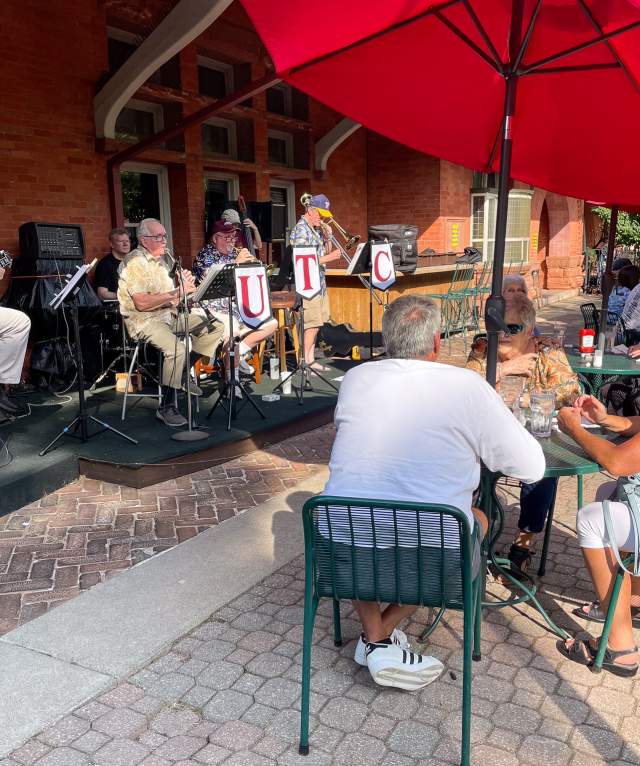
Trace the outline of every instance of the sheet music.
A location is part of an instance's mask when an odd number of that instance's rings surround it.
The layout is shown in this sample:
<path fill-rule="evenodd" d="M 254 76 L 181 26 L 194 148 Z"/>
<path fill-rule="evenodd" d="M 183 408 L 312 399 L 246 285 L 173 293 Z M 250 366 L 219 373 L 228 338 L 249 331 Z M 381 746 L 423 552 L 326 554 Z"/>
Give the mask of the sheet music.
<path fill-rule="evenodd" d="M 221 263 L 223 264 L 213 264 L 208 270 L 203 280 L 194 293 L 192 293 L 189 297 L 192 302 L 198 302 L 202 300 L 209 286 L 215 277 L 227 264 Z"/>

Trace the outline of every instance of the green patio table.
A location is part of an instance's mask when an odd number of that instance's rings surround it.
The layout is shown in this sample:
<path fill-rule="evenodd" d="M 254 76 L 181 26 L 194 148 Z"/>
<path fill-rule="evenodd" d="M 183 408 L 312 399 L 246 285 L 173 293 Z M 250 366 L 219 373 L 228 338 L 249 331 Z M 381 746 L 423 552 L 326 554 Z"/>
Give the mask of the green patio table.
<path fill-rule="evenodd" d="M 538 586 L 528 575 L 524 582 L 513 577 L 510 573 L 508 559 L 498 557 L 495 552 L 495 547 L 504 527 L 505 511 L 496 493 L 496 484 L 502 475 L 483 470 L 479 506 L 489 519 L 489 531 L 483 542 L 483 553 L 501 575 L 516 589 L 522 590 L 522 594 L 513 598 L 488 602 L 484 599 L 482 607 L 489 608 L 512 606 L 530 600 L 552 631 L 562 638 L 566 638 L 567 634 L 555 624 L 539 601 L 536 594 Z M 545 477 L 579 476 L 579 507 L 582 503 L 582 489 L 580 477 L 599 472 L 602 468 L 586 454 L 579 445 L 569 437 L 557 431 L 553 431 L 550 437 L 536 437 L 543 450 L 546 462 Z M 548 548 L 555 501 L 554 496 L 545 533 L 539 574 L 543 574 Z M 604 435 L 601 429 L 594 429 L 600 435 Z M 483 592 L 486 592 L 486 583 L 483 583 Z"/>
<path fill-rule="evenodd" d="M 613 382 L 619 378 L 640 376 L 640 362 L 625 355 L 605 353 L 602 367 L 596 368 L 591 365 L 587 366 L 576 349 L 565 349 L 572 370 L 576 373 L 583 384 L 586 392 L 600 398 L 600 391 L 604 385 Z"/>

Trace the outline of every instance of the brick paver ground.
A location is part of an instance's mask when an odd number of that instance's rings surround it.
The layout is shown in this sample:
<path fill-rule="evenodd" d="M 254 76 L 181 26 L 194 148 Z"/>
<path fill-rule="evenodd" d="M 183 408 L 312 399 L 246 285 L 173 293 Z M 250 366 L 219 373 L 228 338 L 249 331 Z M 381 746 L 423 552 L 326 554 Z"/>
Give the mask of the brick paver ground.
<path fill-rule="evenodd" d="M 461 688 L 461 619 L 449 612 L 424 648 L 445 662 L 446 672 L 425 690 L 409 693 L 375 686 L 367 671 L 352 662 L 358 626 L 348 604 L 343 605 L 345 646 L 340 650 L 333 645 L 329 602 L 321 603 L 314 636 L 311 713 L 311 753 L 306 759 L 297 755 L 299 716 L 303 574 L 302 559 L 298 558 L 223 608 L 124 683 L 78 709 L 0 762 L 0 766 L 170 766 L 201 766 L 208 763 L 229 766 L 442 766 L 459 763 Z M 605 672 L 595 676 L 586 668 L 565 661 L 556 651 L 554 639 L 533 609 L 522 607 L 487 612 L 483 623 L 482 662 L 473 664 L 473 766 L 630 766 L 640 763 L 640 730 L 637 725 L 640 679 L 619 679 Z M 571 633 L 583 627 L 570 614 L 576 603 L 590 596 L 590 588 L 574 536 L 575 488 L 571 479 L 562 479 L 542 601 Z M 419 610 L 405 628 L 414 639 L 423 628 L 427 612 Z M 591 496 L 600 479 L 588 477 L 585 496 Z M 512 511 L 503 544 L 507 545 L 517 515 Z M 489 588 L 499 595 L 505 592 L 495 583 Z M 506 494 L 506 503 L 512 506 L 515 497 Z"/>
<path fill-rule="evenodd" d="M 83 478 L 23 509 L 0 517 L 0 635 L 125 569 L 245 510 L 263 502 L 313 473 L 321 462 L 326 464 L 334 431 L 328 427 L 289 439 L 272 448 L 261 450 L 222 465 L 140 490 Z M 563 300 L 563 305 L 546 307 L 539 312 L 540 323 L 561 319 L 568 324 L 567 342 L 575 342 L 581 321 L 578 306 L 585 298 Z M 455 338 L 450 349 L 448 342 L 443 345 L 442 360 L 463 365 L 466 358 L 462 338 Z"/>

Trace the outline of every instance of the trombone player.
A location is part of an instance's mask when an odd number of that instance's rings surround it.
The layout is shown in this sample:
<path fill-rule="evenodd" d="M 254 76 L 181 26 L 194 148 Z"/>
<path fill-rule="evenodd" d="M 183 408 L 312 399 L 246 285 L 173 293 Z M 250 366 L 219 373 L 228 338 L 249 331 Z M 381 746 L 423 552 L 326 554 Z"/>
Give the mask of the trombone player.
<path fill-rule="evenodd" d="M 321 292 L 311 300 L 304 299 L 304 328 L 303 351 L 306 364 L 313 370 L 320 372 L 327 372 L 328 368 L 315 360 L 315 346 L 320 327 L 330 319 L 330 313 L 324 264 L 341 259 L 342 253 L 334 246 L 326 232 L 326 225 L 321 222 L 321 210 L 327 218 L 331 201 L 323 194 L 312 195 L 307 193 L 301 196 L 300 201 L 304 208 L 304 213 L 290 233 L 290 243 L 292 247 L 315 247 L 320 266 Z"/>

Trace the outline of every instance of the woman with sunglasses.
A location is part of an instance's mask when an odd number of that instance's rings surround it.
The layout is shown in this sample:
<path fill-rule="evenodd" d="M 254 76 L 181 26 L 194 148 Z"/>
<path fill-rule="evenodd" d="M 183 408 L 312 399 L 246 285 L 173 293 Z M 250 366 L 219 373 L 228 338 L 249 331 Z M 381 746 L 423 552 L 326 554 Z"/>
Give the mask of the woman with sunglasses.
<path fill-rule="evenodd" d="M 506 303 L 505 320 L 510 332 L 501 334 L 498 347 L 497 390 L 508 375 L 522 377 L 522 390 L 526 391 L 523 399 L 528 400 L 528 391 L 552 391 L 556 394 L 556 407 L 571 405 L 580 393 L 577 377 L 572 371 L 564 350 L 533 336 L 536 317 L 535 309 L 531 301 L 523 294 L 516 294 Z M 512 574 L 517 577 L 527 570 L 531 563 L 533 543 L 536 535 L 542 532 L 550 508 L 554 500 L 557 486 L 557 478 L 546 478 L 534 484 L 522 485 L 520 495 L 520 516 L 518 522 L 518 531 L 508 554 Z M 484 376 L 486 372 L 486 338 L 482 337 L 474 342 L 466 366 Z"/>

